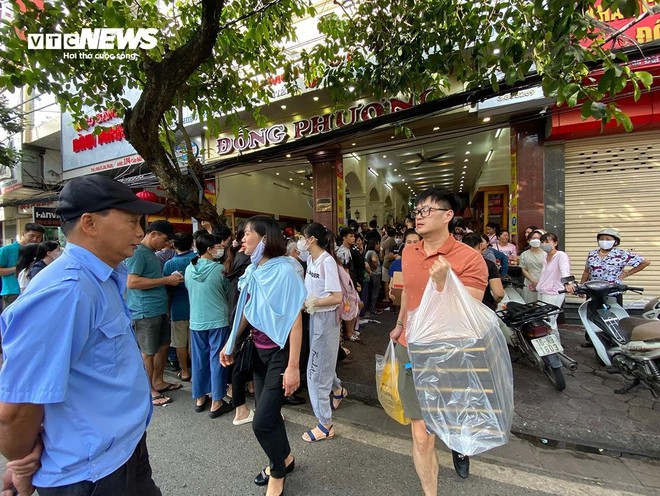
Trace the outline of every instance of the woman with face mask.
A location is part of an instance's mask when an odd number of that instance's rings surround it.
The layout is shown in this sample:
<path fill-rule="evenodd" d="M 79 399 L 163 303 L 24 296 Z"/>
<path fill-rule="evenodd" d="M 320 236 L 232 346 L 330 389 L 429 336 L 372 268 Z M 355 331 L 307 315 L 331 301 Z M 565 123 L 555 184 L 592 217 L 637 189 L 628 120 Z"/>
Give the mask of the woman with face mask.
<path fill-rule="evenodd" d="M 336 409 L 347 394 L 336 374 L 336 366 L 340 340 L 340 323 L 335 309 L 342 303 L 342 291 L 338 271 L 342 269 L 338 265 L 334 256 L 334 240 L 332 234 L 320 223 L 310 223 L 302 229 L 306 249 L 310 253 L 305 281 L 308 296 L 304 307 L 310 315 L 310 352 L 307 373 L 307 385 L 311 404 L 318 421 L 317 426 L 304 433 L 301 439 L 310 443 L 332 438 L 335 434 L 332 422 L 332 411 Z"/>
<path fill-rule="evenodd" d="M 559 291 L 567 289 L 560 279 L 570 276 L 571 273 L 569 257 L 565 252 L 557 250 L 558 242 L 557 236 L 553 233 L 545 233 L 540 238 L 540 248 L 545 254 L 542 268 L 536 288 L 538 295 L 538 300 L 544 302 L 554 305 L 561 308 L 565 298 L 565 294 L 560 294 Z M 546 318 L 552 329 L 552 333 L 560 340 L 557 323 L 557 315 Z"/>
<path fill-rule="evenodd" d="M 619 283 L 628 277 L 639 272 L 651 263 L 641 256 L 633 252 L 619 248 L 620 240 L 620 232 L 611 228 L 601 230 L 597 233 L 596 240 L 600 248 L 589 252 L 582 277 L 580 283 L 592 280 L 599 280 L 614 283 Z"/>
<path fill-rule="evenodd" d="M 268 485 L 266 496 L 276 496 L 283 493 L 285 476 L 294 470 L 295 464 L 281 412 L 284 396 L 291 396 L 300 385 L 299 361 L 302 338 L 302 321 L 301 312 L 307 294 L 303 280 L 296 271 L 296 262 L 286 255 L 286 242 L 276 221 L 271 217 L 260 215 L 249 219 L 245 225 L 242 243 L 246 255 L 250 256 L 251 263 L 239 281 L 238 286 L 240 291 L 231 332 L 224 349 L 220 353 L 220 362 L 225 366 L 233 365 L 236 340 L 246 331 L 251 332 L 252 365 L 257 408 L 253 416 L 252 429 L 270 463 L 254 479 L 255 484 L 261 486 Z"/>
<path fill-rule="evenodd" d="M 525 278 L 524 281 L 523 296 L 524 302 L 529 303 L 538 300 L 538 294 L 536 288 L 546 256 L 545 252 L 540 248 L 541 242 L 541 236 L 546 232 L 539 230 L 535 230 L 530 232 L 527 238 L 527 242 L 529 248 L 521 253 L 520 258 L 519 265 Z"/>
<path fill-rule="evenodd" d="M 192 259 L 185 271 L 185 284 L 188 291 L 190 304 L 190 319 L 189 323 L 192 361 L 191 379 L 192 385 L 192 395 L 195 400 L 195 411 L 199 413 L 204 411 L 211 395 L 210 417 L 215 418 L 234 409 L 230 402 L 224 400 L 227 389 L 228 378 L 227 369 L 221 366 L 218 360 L 218 356 L 229 335 L 229 311 L 227 302 L 229 283 L 225 276 L 222 264 L 214 261 L 222 248 L 220 239 L 215 235 L 203 232 L 195 239 L 199 256 Z"/>

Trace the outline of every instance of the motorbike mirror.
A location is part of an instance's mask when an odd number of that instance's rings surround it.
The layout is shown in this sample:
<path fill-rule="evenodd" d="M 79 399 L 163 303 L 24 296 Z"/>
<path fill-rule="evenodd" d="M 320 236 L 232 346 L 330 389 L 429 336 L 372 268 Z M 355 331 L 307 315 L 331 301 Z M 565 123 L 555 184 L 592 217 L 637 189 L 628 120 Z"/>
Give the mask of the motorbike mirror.
<path fill-rule="evenodd" d="M 575 277 L 573 275 L 562 278 L 561 281 L 564 285 L 565 284 L 573 283 L 575 281 Z"/>

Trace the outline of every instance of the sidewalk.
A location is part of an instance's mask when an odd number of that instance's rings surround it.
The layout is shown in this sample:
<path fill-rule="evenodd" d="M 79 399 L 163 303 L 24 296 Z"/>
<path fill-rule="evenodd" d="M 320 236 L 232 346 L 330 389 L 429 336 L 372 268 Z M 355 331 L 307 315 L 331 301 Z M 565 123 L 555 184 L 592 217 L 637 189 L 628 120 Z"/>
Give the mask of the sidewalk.
<path fill-rule="evenodd" d="M 579 362 L 578 371 L 571 372 L 564 368 L 567 386 L 563 392 L 556 391 L 543 372 L 522 361 L 513 365 L 515 412 L 512 430 L 516 435 L 548 445 L 594 452 L 610 451 L 615 455 L 623 453 L 660 458 L 660 401 L 655 400 L 649 391 L 638 387 L 623 395 L 613 393 L 624 383 L 619 375 L 610 375 L 597 363 L 593 349 L 579 347 L 583 340 L 583 332 L 580 326 L 564 325 L 560 329 L 566 354 Z M 388 333 L 395 326 L 396 316 L 392 311 L 386 311 L 381 315 L 370 317 L 371 321 L 362 326 L 361 342 L 347 344 L 352 354 L 339 364 L 337 372 L 349 391 L 351 398 L 373 405 L 378 405 L 375 386 L 375 355 L 384 353 L 388 343 Z"/>

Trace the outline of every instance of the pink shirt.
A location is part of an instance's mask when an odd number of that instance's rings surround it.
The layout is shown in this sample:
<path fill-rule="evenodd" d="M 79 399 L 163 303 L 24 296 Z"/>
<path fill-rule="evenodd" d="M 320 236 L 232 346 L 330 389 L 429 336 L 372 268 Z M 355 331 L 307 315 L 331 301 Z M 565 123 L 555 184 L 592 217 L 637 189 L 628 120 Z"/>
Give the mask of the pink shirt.
<path fill-rule="evenodd" d="M 564 285 L 561 281 L 561 278 L 570 276 L 570 261 L 568 255 L 564 252 L 558 250 L 548 263 L 547 256 L 544 259 L 542 268 L 538 283 L 536 286 L 537 291 L 542 294 L 550 294 L 557 295 L 559 290 L 564 290 Z"/>

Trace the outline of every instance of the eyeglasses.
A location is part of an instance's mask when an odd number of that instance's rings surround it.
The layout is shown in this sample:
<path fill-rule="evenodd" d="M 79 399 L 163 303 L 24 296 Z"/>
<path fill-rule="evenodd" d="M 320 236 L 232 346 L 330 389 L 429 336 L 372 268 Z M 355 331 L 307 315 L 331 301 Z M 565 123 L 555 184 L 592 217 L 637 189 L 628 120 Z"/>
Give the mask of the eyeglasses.
<path fill-rule="evenodd" d="M 416 218 L 420 214 L 422 218 L 426 218 L 430 215 L 431 211 L 449 211 L 450 209 L 437 208 L 429 206 L 426 206 L 419 209 L 412 210 L 411 213 L 413 216 L 413 218 Z"/>

